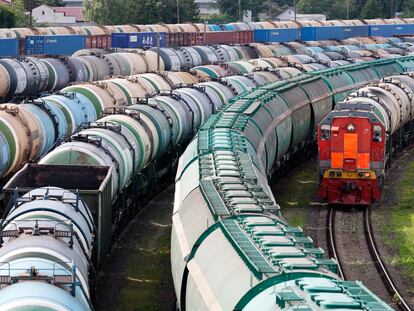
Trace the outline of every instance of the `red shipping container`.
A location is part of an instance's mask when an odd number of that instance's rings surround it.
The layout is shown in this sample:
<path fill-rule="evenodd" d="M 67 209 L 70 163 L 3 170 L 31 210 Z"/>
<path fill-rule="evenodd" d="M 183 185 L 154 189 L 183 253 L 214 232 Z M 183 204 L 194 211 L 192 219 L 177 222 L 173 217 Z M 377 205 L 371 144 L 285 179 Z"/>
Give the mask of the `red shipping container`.
<path fill-rule="evenodd" d="M 90 49 L 95 48 L 99 48 L 106 49 L 111 47 L 111 36 L 109 35 L 90 35 L 86 37 L 86 48 Z"/>
<path fill-rule="evenodd" d="M 250 31 L 229 31 L 211 32 L 207 32 L 204 34 L 205 40 L 204 39 L 204 44 L 208 45 L 209 44 L 242 44 L 240 45 L 251 43 L 253 38 L 252 31 L 248 30 Z"/>
<path fill-rule="evenodd" d="M 253 33 L 250 29 L 249 31 L 231 31 L 209 32 L 198 32 L 176 33 L 166 33 L 166 47 L 185 46 L 203 45 L 224 44 L 238 44 L 242 45 L 252 43 L 253 41 Z"/>

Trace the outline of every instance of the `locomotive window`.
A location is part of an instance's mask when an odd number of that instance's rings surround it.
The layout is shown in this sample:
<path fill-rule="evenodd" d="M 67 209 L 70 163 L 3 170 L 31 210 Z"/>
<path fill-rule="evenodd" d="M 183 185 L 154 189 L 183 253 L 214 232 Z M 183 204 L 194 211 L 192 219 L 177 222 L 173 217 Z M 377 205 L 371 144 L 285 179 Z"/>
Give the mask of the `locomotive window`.
<path fill-rule="evenodd" d="M 376 125 L 373 128 L 373 142 L 382 142 L 382 128 L 380 126 Z"/>
<path fill-rule="evenodd" d="M 322 125 L 321 128 L 321 140 L 326 140 L 330 139 L 330 125 Z"/>

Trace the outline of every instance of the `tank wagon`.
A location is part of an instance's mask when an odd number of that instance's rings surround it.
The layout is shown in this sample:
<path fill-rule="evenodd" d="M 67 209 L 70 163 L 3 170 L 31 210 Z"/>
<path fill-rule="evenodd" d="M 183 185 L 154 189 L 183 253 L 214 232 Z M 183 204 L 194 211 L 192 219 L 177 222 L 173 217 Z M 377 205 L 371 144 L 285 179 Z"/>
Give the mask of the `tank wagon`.
<path fill-rule="evenodd" d="M 335 275 L 335 262 L 322 258 L 323 251 L 312 247 L 312 240 L 303 236 L 300 229 L 289 226 L 283 219 L 266 182 L 272 163 L 283 161 L 283 151 L 298 150 L 311 135 L 318 119 L 329 112 L 335 100 L 342 100 L 347 92 L 369 81 L 404 71 L 414 60 L 410 56 L 395 60 L 383 60 L 348 66 L 309 74 L 257 88 L 249 95 L 239 95 L 255 86 L 246 83 L 242 77 L 222 83 L 213 81 L 158 94 L 145 102 L 105 112 L 104 117 L 88 124 L 43 158 L 38 165 L 28 165 L 12 178 L 5 188 L 10 203 L 5 210 L 2 236 L 4 241 L 0 253 L 3 259 L 0 297 L 6 306 L 26 302 L 35 307 L 47 305 L 66 309 L 89 310 L 88 268 L 93 268 L 109 251 L 111 239 L 122 220 L 128 219 L 139 194 L 152 188 L 175 165 L 181 149 L 201 126 L 200 134 L 192 141 L 179 162 L 175 205 L 172 252 L 174 280 L 180 304 L 189 310 L 215 307 L 225 309 L 265 309 L 271 292 L 272 307 L 277 293 L 277 303 L 282 307 L 292 300 L 311 303 L 308 292 L 315 291 L 319 295 L 313 301 L 322 306 L 356 307 L 361 305 L 386 309 L 385 305 L 360 283 L 339 281 Z M 88 98 L 94 91 L 84 92 L 88 86 L 70 86 L 68 91 Z M 266 125 L 259 120 L 268 121 L 274 133 L 257 137 L 258 130 Z M 300 131 L 285 146 L 278 136 L 294 131 Z M 218 283 L 223 297 L 215 301 L 217 287 Z M 129 86 L 130 99 L 134 98 L 134 88 Z M 204 305 L 203 299 L 211 299 L 213 305 Z M 295 123 L 302 116 L 305 124 Z M 241 96 L 227 104 L 234 95 Z M 247 235 L 256 234 L 254 242 Z M 199 279 L 206 274 L 213 279 Z M 92 191 L 100 198 L 91 198 Z M 27 299 L 27 292 L 36 298 Z M 269 143 L 259 137 L 269 137 Z M 319 89 L 329 90 L 323 95 Z M 92 102 L 100 102 L 98 96 Z"/>
<path fill-rule="evenodd" d="M 107 167 L 61 166 L 49 166 L 29 163 L 13 177 L 4 188 L 6 207 L 2 212 L 2 234 L 0 252 L 3 261 L 0 265 L 0 300 L 3 308 L 7 310 L 46 307 L 56 310 L 94 310 L 91 302 L 93 294 L 93 280 L 99 264 L 111 248 L 112 204 L 111 195 L 112 191 L 111 186 L 112 170 Z"/>
<path fill-rule="evenodd" d="M 0 59 L 0 98 L 10 99 L 14 97 L 19 98 L 34 96 L 46 92 L 52 92 L 60 90 L 70 83 L 78 83 L 82 82 L 103 80 L 106 76 L 128 76 L 157 70 L 157 57 L 155 53 L 151 51 L 141 51 L 137 53 L 124 52 L 98 55 L 91 55 L 81 54 L 66 58 L 49 58 L 39 59 L 32 57 L 18 59 L 6 58 Z M 164 65 L 161 58 L 160 63 L 160 69 L 164 70 Z"/>
<path fill-rule="evenodd" d="M 12 104 L 6 104 L 0 105 L 0 127 L 1 154 L 0 177 L 8 176 L 18 170 L 27 162 L 35 161 L 52 149 L 56 143 L 73 134 L 84 123 L 96 121 L 107 110 L 133 104 L 139 99 L 143 99 L 153 93 L 171 91 L 177 87 L 185 85 L 193 85 L 201 81 L 214 80 L 209 82 L 201 83 L 192 92 L 199 94 L 201 89 L 206 89 L 207 96 L 213 103 L 215 111 L 232 96 L 240 94 L 256 86 L 296 76 L 300 73 L 322 68 L 319 63 L 300 63 L 310 59 L 299 55 L 289 55 L 289 58 L 262 58 L 250 61 L 229 61 L 226 66 L 210 65 L 194 67 L 190 72 L 164 72 L 159 74 L 151 73 L 135 75 L 124 79 L 118 78 L 103 81 L 93 84 L 77 84 L 64 88 L 60 94 L 45 96 L 33 101 L 27 101 L 20 105 Z M 181 94 L 181 89 L 172 92 L 173 96 L 179 96 L 180 102 L 190 106 L 193 102 L 206 100 L 200 95 L 188 95 L 187 91 Z M 370 80 L 382 75 L 371 70 L 360 69 L 355 74 L 354 79 L 358 80 L 357 75 L 369 75 Z M 196 128 L 201 124 L 198 118 L 195 125 L 191 128 Z M 200 119 L 206 116 L 195 116 Z M 351 83 L 350 80 L 344 83 Z"/>
<path fill-rule="evenodd" d="M 20 98 L 59 90 L 69 84 L 102 80 L 109 76 L 128 76 L 146 72 L 165 71 L 179 71 L 188 70 L 194 67 L 216 64 L 226 64 L 211 70 L 205 67 L 195 70 L 199 74 L 211 76 L 212 71 L 218 77 L 217 70 L 221 72 L 233 72 L 252 73 L 255 67 L 274 69 L 288 64 L 297 67 L 302 70 L 308 71 L 344 65 L 350 62 L 358 62 L 382 58 L 387 58 L 412 54 L 411 47 L 394 47 L 389 44 L 368 44 L 362 45 L 357 41 L 352 44 L 339 45 L 335 42 L 328 42 L 322 43 L 318 46 L 307 46 L 298 43 L 242 46 L 229 46 L 225 45 L 182 47 L 177 49 L 167 48 L 162 48 L 160 52 L 159 67 L 156 51 L 131 49 L 110 53 L 106 50 L 95 49 L 78 51 L 72 57 L 64 58 L 51 58 L 39 59 L 31 57 L 19 59 L 0 59 L 0 97 L 9 100 L 13 97 Z M 252 60 L 251 66 L 245 62 L 240 60 Z"/>
<path fill-rule="evenodd" d="M 91 310 L 89 286 L 89 272 L 95 228 L 91 213 L 86 204 L 79 198 L 79 194 L 55 187 L 45 187 L 30 191 L 15 200 L 14 205 L 9 211 L 2 223 L 2 235 L 0 251 L 1 262 L 0 267 L 0 303 L 3 310 L 11 310 L 37 308 L 42 308 L 52 310 Z"/>
<path fill-rule="evenodd" d="M 412 98 L 414 94 L 414 82 L 412 73 L 407 73 L 400 75 L 390 76 L 375 83 L 359 89 L 355 92 L 350 94 L 344 101 L 338 104 L 335 108 L 318 126 L 318 142 L 320 183 L 319 196 L 332 204 L 368 205 L 381 200 L 381 193 L 385 179 L 385 168 L 389 166 L 393 153 L 410 144 L 413 138 L 413 108 Z"/>
<path fill-rule="evenodd" d="M 132 104 L 123 109 L 116 109 L 114 114 L 104 110 L 107 115 L 96 121 L 83 126 L 70 140 L 60 145 L 41 159 L 39 163 L 53 165 L 65 165 L 76 164 L 109 166 L 113 168 L 112 180 L 113 198 L 115 199 L 117 193 L 127 188 L 136 173 L 140 171 L 169 151 L 180 149 L 195 134 L 198 129 L 212 114 L 217 113 L 221 106 L 234 96 L 250 90 L 260 84 L 268 81 L 235 75 L 222 78 L 216 81 L 203 82 L 192 86 L 185 86 L 174 89 L 164 80 L 157 89 L 159 93 L 138 104 Z M 137 94 L 134 89 L 129 89 L 127 102 L 132 102 L 141 95 L 141 92 Z M 78 86 L 70 86 L 67 90 L 83 93 L 83 89 Z M 277 80 L 280 76 L 274 75 L 272 80 Z"/>
<path fill-rule="evenodd" d="M 213 81 L 208 81 L 207 77 L 200 78 L 187 72 L 165 72 L 161 74 L 149 73 L 120 78 L 105 80 L 91 84 L 78 84 L 66 87 L 59 93 L 42 97 L 35 100 L 27 100 L 20 104 L 5 103 L 0 105 L 0 142 L 1 154 L 0 177 L 9 176 L 18 170 L 27 162 L 36 161 L 50 151 L 57 144 L 73 134 L 84 124 L 94 122 L 109 110 L 114 111 L 134 104 L 140 100 L 157 103 L 166 101 L 166 106 L 172 105 L 168 110 L 167 117 L 172 118 L 175 112 L 181 123 L 176 131 L 184 131 L 183 138 L 190 134 L 188 128 L 196 128 L 210 113 L 214 112 L 231 97 L 249 90 L 257 85 L 271 82 L 300 74 L 300 69 L 285 67 L 275 71 L 256 71 L 251 77 L 241 76 L 242 72 L 228 71 Z M 190 113 L 195 118 L 194 125 L 188 125 L 188 107 L 184 113 L 182 105 L 194 108 L 199 105 L 199 113 Z M 152 114 L 158 115 L 151 108 L 146 106 L 145 111 L 139 111 L 144 106 L 140 104 L 135 112 L 137 116 L 142 113 L 150 118 Z M 148 97 L 161 92 L 164 96 L 159 101 Z M 159 132 L 167 126 L 163 118 L 157 128 Z M 213 105 L 207 114 L 205 105 Z M 164 144 L 170 141 L 170 137 L 164 138 Z M 153 133 L 155 126 L 149 126 Z M 143 150 L 147 151 L 149 147 L 145 145 Z M 147 131 L 148 125 L 143 127 Z M 238 76 L 229 76 L 234 73 Z M 250 64 L 246 62 L 247 69 Z"/>
<path fill-rule="evenodd" d="M 372 66 L 356 67 L 350 66 L 314 72 L 294 78 L 265 85 L 233 99 L 203 125 L 180 158 L 176 178 L 171 245 L 171 259 L 174 285 L 180 310 L 288 310 L 330 308 L 352 308 L 372 310 L 392 310 L 359 282 L 343 281 L 336 274 L 336 262 L 324 257 L 324 250 L 314 247 L 312 239 L 303 235 L 302 229 L 291 226 L 284 220 L 266 179 L 288 159 L 299 153 L 306 154 L 306 147 L 315 142 L 317 125 L 327 115 L 334 105 L 344 99 L 348 93 L 369 81 L 376 80 L 395 71 L 401 72 L 411 65 L 391 61 Z"/>

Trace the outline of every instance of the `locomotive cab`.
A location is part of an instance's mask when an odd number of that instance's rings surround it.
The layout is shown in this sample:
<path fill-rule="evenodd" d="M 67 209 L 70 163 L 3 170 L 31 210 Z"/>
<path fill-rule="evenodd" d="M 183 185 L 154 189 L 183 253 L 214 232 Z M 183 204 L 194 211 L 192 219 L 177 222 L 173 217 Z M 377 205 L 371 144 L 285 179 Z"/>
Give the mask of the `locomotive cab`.
<path fill-rule="evenodd" d="M 332 204 L 359 205 L 367 205 L 380 200 L 385 158 L 385 128 L 379 121 L 369 105 L 349 105 L 345 107 L 339 106 L 326 117 L 318 127 L 319 174 L 320 178 L 319 196 Z"/>

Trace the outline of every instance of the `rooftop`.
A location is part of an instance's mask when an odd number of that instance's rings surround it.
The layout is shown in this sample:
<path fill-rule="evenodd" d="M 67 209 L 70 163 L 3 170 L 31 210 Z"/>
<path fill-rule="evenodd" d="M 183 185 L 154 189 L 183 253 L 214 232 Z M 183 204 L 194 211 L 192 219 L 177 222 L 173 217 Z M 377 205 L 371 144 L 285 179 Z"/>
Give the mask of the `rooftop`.
<path fill-rule="evenodd" d="M 62 13 L 66 16 L 73 16 L 75 17 L 77 22 L 81 22 L 85 21 L 83 9 L 83 7 L 53 7 L 52 9 L 57 13 Z"/>

